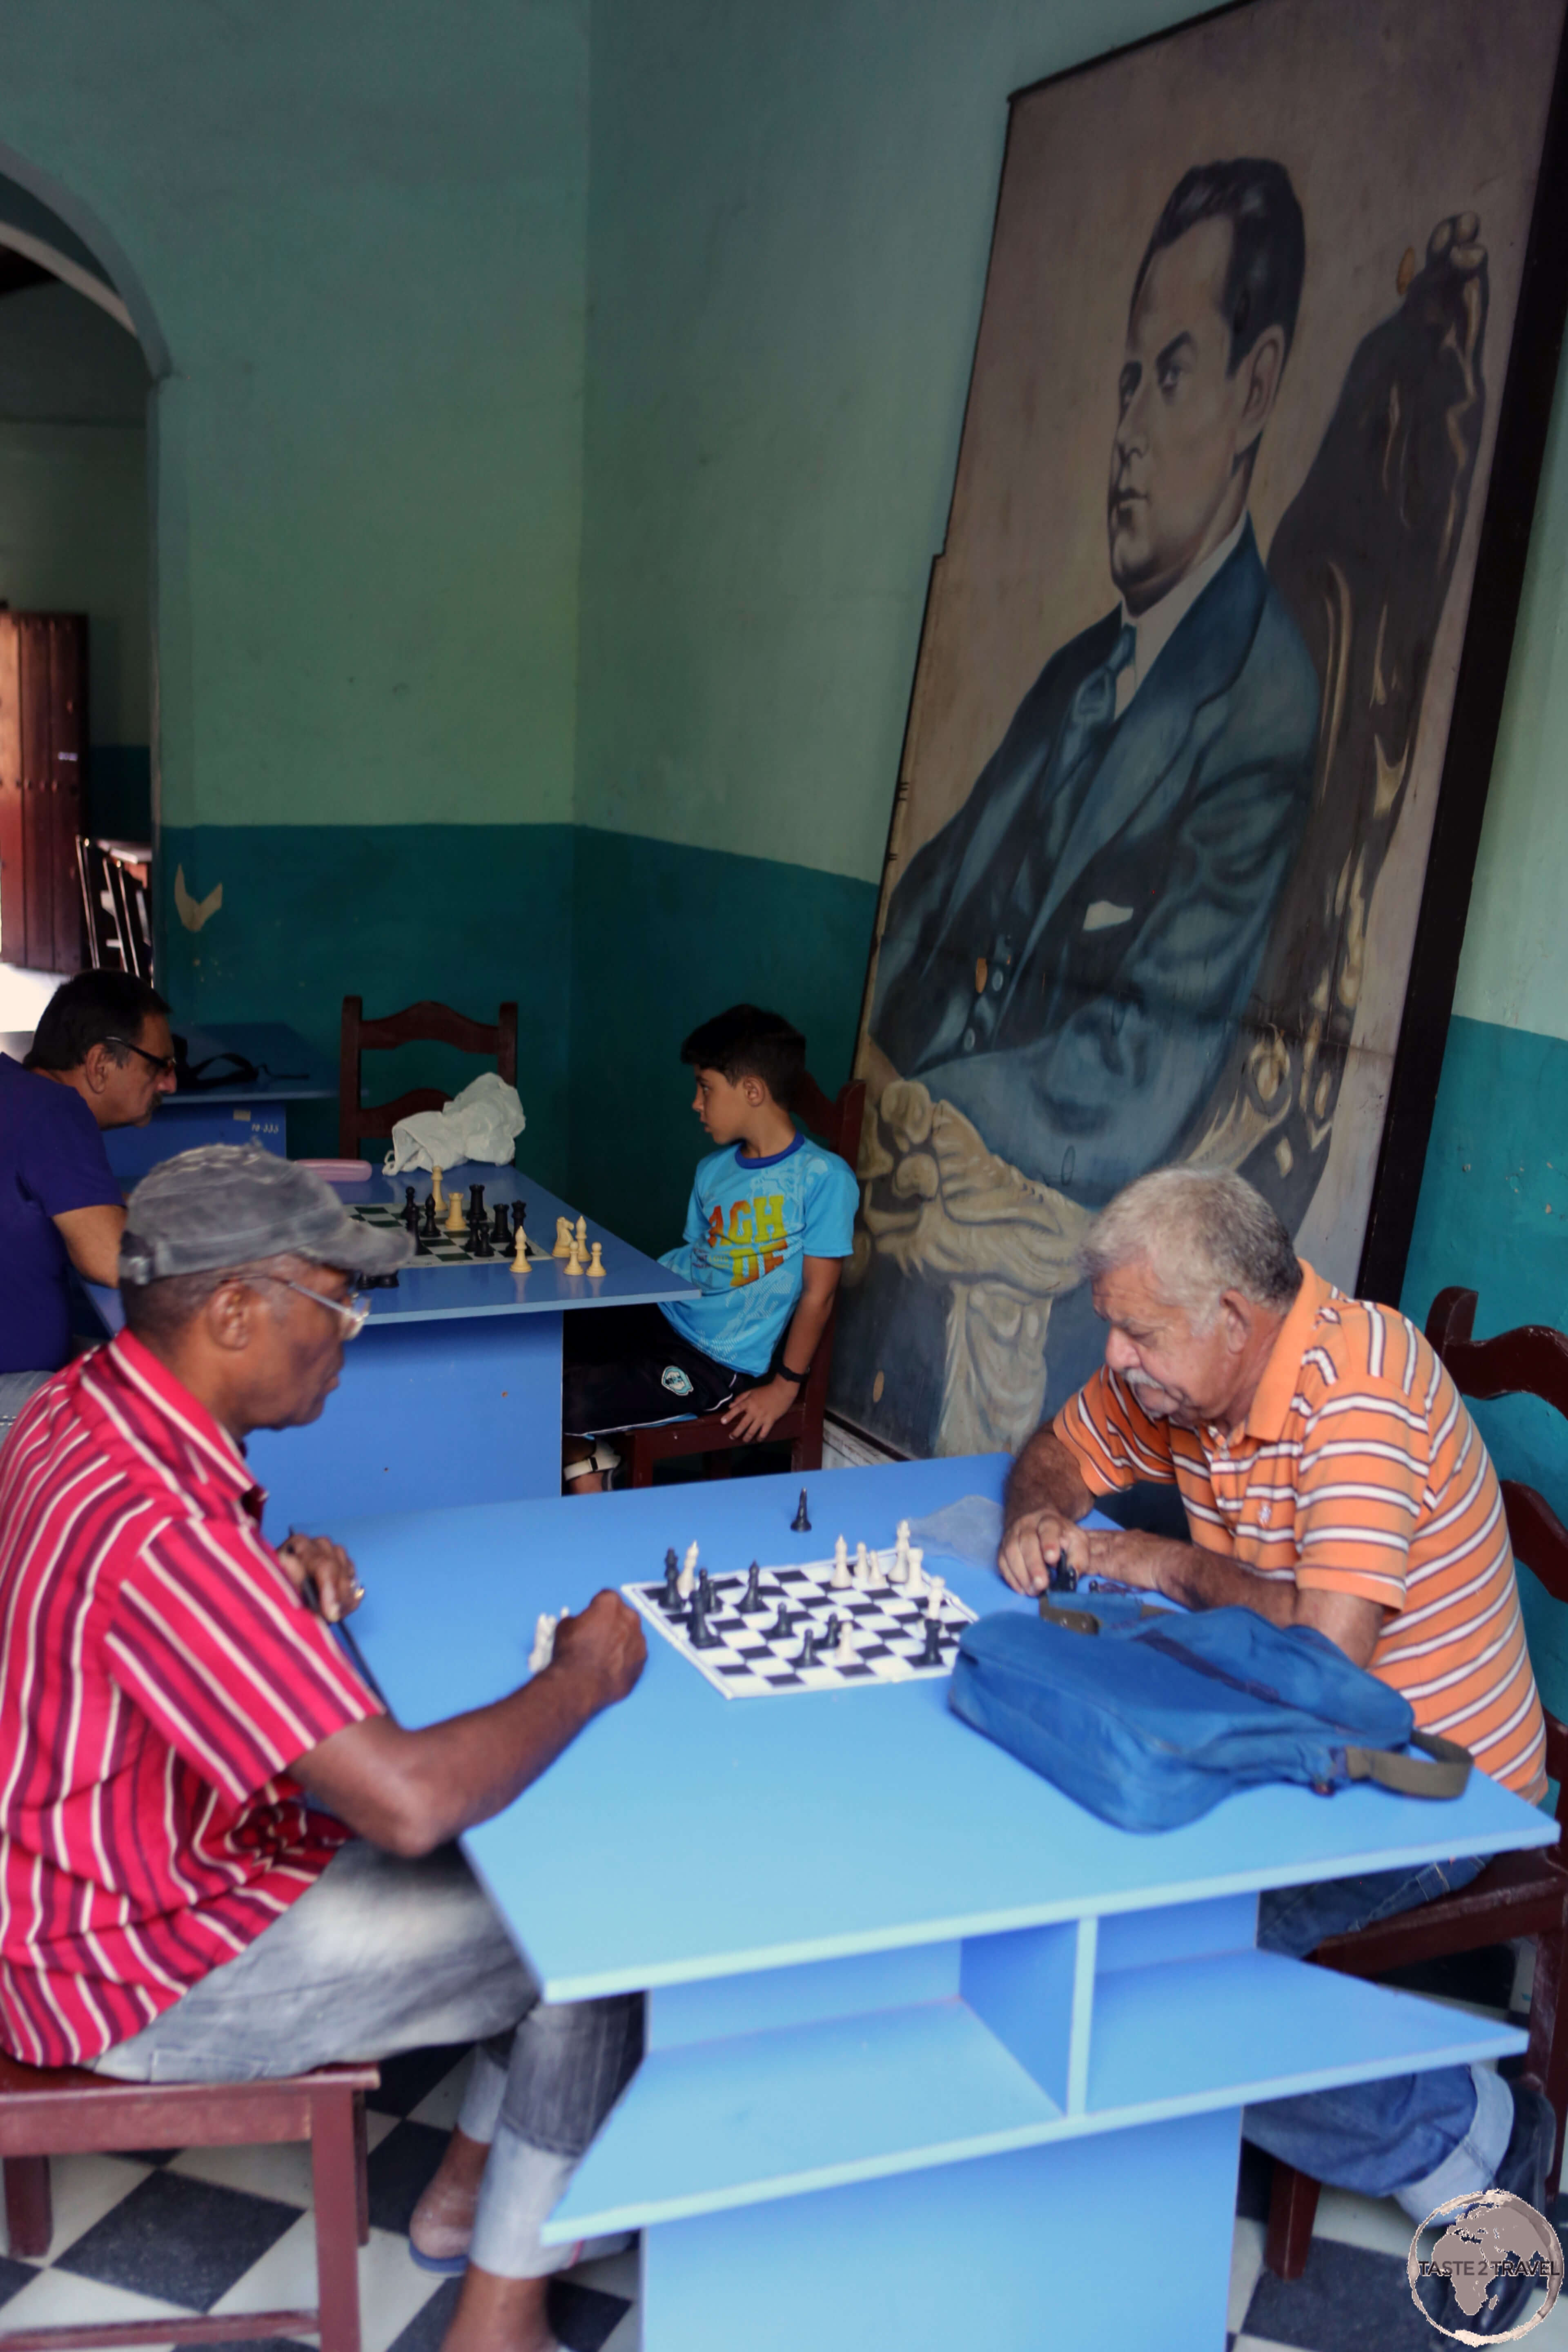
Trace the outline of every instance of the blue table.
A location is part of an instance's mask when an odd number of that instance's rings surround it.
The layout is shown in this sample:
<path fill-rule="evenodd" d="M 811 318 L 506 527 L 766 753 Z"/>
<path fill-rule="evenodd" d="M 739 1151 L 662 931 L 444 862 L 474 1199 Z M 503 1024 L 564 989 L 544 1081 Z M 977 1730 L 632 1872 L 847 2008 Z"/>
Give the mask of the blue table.
<path fill-rule="evenodd" d="M 867 2352 L 1035 2351 L 1051 2342 L 1115 2352 L 1218 2352 L 1225 2339 L 1241 2106 L 1248 2100 L 1519 2050 L 1513 2028 L 1253 1949 L 1258 1889 L 1461 1854 L 1553 1843 L 1556 1824 L 1478 1773 L 1459 1801 L 1432 1806 L 1361 1785 L 1325 1800 L 1294 1787 L 1248 1790 L 1184 1829 L 1142 1838 L 1105 1826 L 949 1714 L 942 1682 L 728 1702 L 656 1635 L 642 1682 L 518 1802 L 464 1844 L 554 2000 L 638 1988 L 649 1993 L 648 2054 L 545 2230 L 552 2242 L 639 2228 L 645 2352 Z M 659 1576 L 665 1549 L 696 1540 L 714 1572 L 830 1555 L 835 1536 L 889 1543 L 896 1525 L 972 1492 L 998 1496 L 1005 1460 L 991 1456 L 816 1475 L 808 1481 L 814 1532 L 791 1533 L 798 1476 L 373 1519 L 341 1527 L 368 1590 L 353 1630 L 398 1717 L 414 1726 L 489 1701 L 522 1680 L 538 1611 L 581 1607 L 597 1587 Z M 952 1588 L 982 1610 L 1023 1606 L 993 1574 L 943 1562 Z"/>
<path fill-rule="evenodd" d="M 523 1276 L 503 1260 L 458 1265 L 412 1265 L 401 1270 L 396 1287 L 369 1290 L 370 1318 L 346 1352 L 341 1382 L 318 1422 L 304 1428 L 253 1433 L 247 1453 L 269 1496 L 266 1526 L 276 1541 L 290 1524 L 318 1533 L 372 1507 L 401 1511 L 560 1495 L 563 1337 L 566 1313 L 696 1296 L 693 1286 L 590 1219 L 586 1235 L 603 1244 L 604 1277 L 569 1276 L 561 1259 L 541 1259 Z M 514 1168 L 473 1162 L 444 1172 L 444 1184 L 466 1197 L 470 1183 L 483 1183 L 487 1203 L 525 1199 L 529 1235 L 544 1248 L 552 1244 L 558 1214 L 575 1223 L 578 1211 Z M 344 1202 L 402 1202 L 409 1181 L 422 1201 L 431 1188 L 428 1175 L 410 1172 L 333 1187 Z M 122 1321 L 118 1293 L 95 1289 L 90 1295 L 109 1328 Z"/>

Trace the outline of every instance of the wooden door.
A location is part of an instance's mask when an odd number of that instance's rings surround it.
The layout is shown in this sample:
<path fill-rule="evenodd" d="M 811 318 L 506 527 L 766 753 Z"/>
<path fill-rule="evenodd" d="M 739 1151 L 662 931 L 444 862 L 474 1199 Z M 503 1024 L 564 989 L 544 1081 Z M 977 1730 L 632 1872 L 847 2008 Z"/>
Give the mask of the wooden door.
<path fill-rule="evenodd" d="M 81 829 L 82 772 L 87 751 L 87 621 L 85 615 L 0 614 L 0 952 L 8 961 L 44 971 L 75 971 L 83 961 L 82 915 L 77 844 Z"/>

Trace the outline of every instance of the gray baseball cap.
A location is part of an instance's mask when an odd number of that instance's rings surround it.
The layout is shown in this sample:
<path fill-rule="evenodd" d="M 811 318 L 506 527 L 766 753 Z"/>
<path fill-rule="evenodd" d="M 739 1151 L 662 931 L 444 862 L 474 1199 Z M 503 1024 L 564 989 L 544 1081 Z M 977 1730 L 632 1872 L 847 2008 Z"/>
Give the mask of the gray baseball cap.
<path fill-rule="evenodd" d="M 414 1239 L 401 1228 L 374 1227 L 353 1217 L 317 1171 L 255 1147 L 209 1145 L 187 1150 L 155 1166 L 132 1192 L 119 1255 L 121 1281 L 137 1286 L 175 1276 L 228 1268 L 287 1254 L 351 1273 L 379 1274 L 393 1271 L 416 1255 Z"/>

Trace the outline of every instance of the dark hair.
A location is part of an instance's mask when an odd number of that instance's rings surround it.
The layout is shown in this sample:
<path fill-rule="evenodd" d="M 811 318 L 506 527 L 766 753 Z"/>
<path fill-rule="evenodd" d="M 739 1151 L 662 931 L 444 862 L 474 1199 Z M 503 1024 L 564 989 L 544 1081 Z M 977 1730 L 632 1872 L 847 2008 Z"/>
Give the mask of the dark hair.
<path fill-rule="evenodd" d="M 257 1285 L 265 1277 L 277 1278 L 277 1268 L 297 1262 L 291 1254 L 227 1268 L 206 1269 L 184 1275 L 161 1277 L 143 1285 L 122 1281 L 120 1292 L 126 1327 L 135 1336 L 154 1344 L 171 1342 L 205 1307 L 210 1298 L 228 1283 Z M 269 1308 L 275 1318 L 283 1312 L 283 1304 L 273 1292 Z"/>
<path fill-rule="evenodd" d="M 79 973 L 59 986 L 40 1015 L 25 1066 L 58 1073 L 79 1068 L 91 1047 L 117 1037 L 135 1044 L 144 1021 L 153 1014 L 167 1014 L 169 1006 L 149 982 L 121 971 L 95 970 Z M 127 1057 L 123 1049 L 107 1045 L 112 1059 L 121 1065 Z"/>
<path fill-rule="evenodd" d="M 1268 327 L 1282 327 L 1287 354 L 1293 341 L 1305 269 L 1305 234 L 1301 210 L 1287 171 L 1275 161 L 1243 158 L 1189 169 L 1168 199 L 1140 264 L 1131 299 L 1134 303 L 1153 257 L 1205 219 L 1228 219 L 1234 235 L 1220 305 L 1231 330 L 1230 368 L 1232 372 Z"/>
<path fill-rule="evenodd" d="M 688 1066 L 718 1069 L 730 1083 L 750 1076 L 763 1083 L 780 1108 L 792 1109 L 805 1070 L 805 1038 L 780 1014 L 744 1003 L 731 1007 L 696 1028 L 682 1043 L 679 1058 Z"/>

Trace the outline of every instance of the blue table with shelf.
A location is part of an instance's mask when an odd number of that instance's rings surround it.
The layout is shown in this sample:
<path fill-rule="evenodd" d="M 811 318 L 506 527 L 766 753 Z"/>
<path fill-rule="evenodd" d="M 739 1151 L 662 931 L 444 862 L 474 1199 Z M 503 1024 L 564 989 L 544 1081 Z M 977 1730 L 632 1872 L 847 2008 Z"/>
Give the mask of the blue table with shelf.
<path fill-rule="evenodd" d="M 317 1533 L 372 1507 L 397 1511 L 560 1495 L 563 1323 L 568 1313 L 694 1297 L 692 1286 L 588 1218 L 587 1237 L 602 1244 L 605 1276 L 570 1276 L 553 1256 L 534 1261 L 528 1274 L 514 1274 L 504 1258 L 455 1265 L 416 1262 L 401 1270 L 396 1286 L 366 1292 L 371 1314 L 363 1332 L 345 1350 L 342 1380 L 318 1422 L 302 1428 L 253 1433 L 247 1454 L 269 1496 L 266 1527 L 275 1541 L 290 1524 Z M 552 1244 L 559 1214 L 575 1223 L 579 1211 L 514 1168 L 473 1162 L 446 1171 L 443 1182 L 466 1199 L 471 1183 L 483 1184 L 487 1204 L 524 1199 L 531 1239 L 546 1249 Z M 333 1186 L 344 1202 L 403 1202 L 407 1183 L 422 1201 L 431 1189 L 428 1174 L 409 1172 Z M 122 1320 L 117 1293 L 96 1289 L 90 1295 L 108 1328 Z"/>
<path fill-rule="evenodd" d="M 642 2231 L 644 2352 L 856 2352 L 884 2343 L 902 2352 L 1035 2352 L 1045 2342 L 1092 2344 L 1096 2352 L 1222 2352 L 1242 2106 L 1249 2100 L 1520 2050 L 1516 2029 L 1252 1948 L 1259 1888 L 1555 1841 L 1556 1823 L 1478 1773 L 1458 1802 L 1430 1805 L 1362 1785 L 1327 1799 L 1288 1786 L 1246 1791 L 1182 1830 L 1142 1837 L 1107 1827 L 951 1715 L 942 1681 L 729 1702 L 657 1637 L 641 1683 L 509 1810 L 463 1843 L 554 2000 L 638 1988 L 648 1993 L 648 2053 L 545 2231 L 560 2242 L 629 2227 Z M 416 1726 L 490 1700 L 523 1679 L 537 1612 L 583 1606 L 596 1588 L 659 1576 L 665 1549 L 695 1540 L 714 1573 L 830 1555 L 836 1534 L 887 1544 L 896 1526 L 972 1493 L 1000 1496 L 1001 1455 L 818 1474 L 808 1480 L 813 1532 L 792 1533 L 798 1476 L 376 1518 L 338 1527 L 368 1590 L 353 1631 L 399 1719 Z M 993 1574 L 943 1560 L 951 1587 L 980 1610 L 1025 1607 Z"/>

